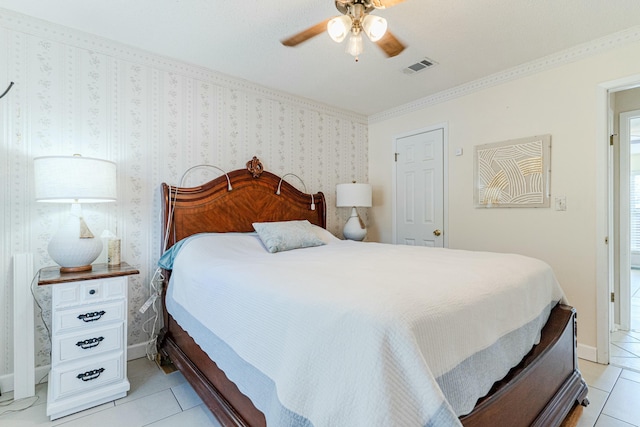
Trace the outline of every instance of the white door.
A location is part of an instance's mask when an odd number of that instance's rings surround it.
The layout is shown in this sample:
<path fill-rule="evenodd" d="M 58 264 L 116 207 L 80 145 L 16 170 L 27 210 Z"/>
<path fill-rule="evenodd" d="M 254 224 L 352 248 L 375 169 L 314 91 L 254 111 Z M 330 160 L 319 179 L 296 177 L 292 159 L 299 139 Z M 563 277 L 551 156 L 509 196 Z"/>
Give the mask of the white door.
<path fill-rule="evenodd" d="M 407 136 L 396 139 L 396 176 L 395 243 L 399 244 L 444 247 L 444 184 L 443 161 L 444 130 L 441 128 Z"/>

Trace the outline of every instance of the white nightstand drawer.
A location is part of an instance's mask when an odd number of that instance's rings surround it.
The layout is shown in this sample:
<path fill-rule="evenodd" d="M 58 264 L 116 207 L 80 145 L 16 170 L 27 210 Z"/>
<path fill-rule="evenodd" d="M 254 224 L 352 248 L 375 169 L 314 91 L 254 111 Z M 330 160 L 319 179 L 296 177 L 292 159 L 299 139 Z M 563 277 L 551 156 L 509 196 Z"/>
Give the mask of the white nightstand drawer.
<path fill-rule="evenodd" d="M 93 328 L 89 331 L 82 331 L 72 334 L 61 334 L 53 338 L 52 351 L 52 363 L 65 362 L 79 358 L 99 355 L 111 351 L 118 350 L 122 350 L 123 342 L 123 322 L 122 323 L 102 328 Z"/>
<path fill-rule="evenodd" d="M 110 358 L 91 358 L 80 364 L 73 364 L 73 366 L 62 369 L 60 367 L 52 369 L 50 374 L 56 387 L 52 390 L 54 399 L 63 398 L 76 394 L 93 390 L 100 386 L 119 381 L 124 380 L 124 354 L 120 353 Z"/>
<path fill-rule="evenodd" d="M 74 283 L 72 282 L 53 287 L 53 294 L 54 308 L 66 307 L 75 305 L 119 299 L 126 297 L 127 277 L 117 277 L 115 278 L 88 280 Z"/>
<path fill-rule="evenodd" d="M 99 304 L 95 304 L 63 310 L 55 310 L 53 313 L 53 329 L 54 333 L 58 333 L 72 330 L 78 328 L 92 328 L 116 321 L 120 322 L 125 320 L 125 300 Z"/>

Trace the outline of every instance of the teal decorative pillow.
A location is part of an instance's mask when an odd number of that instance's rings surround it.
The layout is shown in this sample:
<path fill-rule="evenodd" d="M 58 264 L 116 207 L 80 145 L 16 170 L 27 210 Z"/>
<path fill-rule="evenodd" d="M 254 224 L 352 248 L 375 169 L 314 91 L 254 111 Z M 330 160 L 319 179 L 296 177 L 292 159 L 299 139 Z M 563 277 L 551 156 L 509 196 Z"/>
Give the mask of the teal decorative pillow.
<path fill-rule="evenodd" d="M 295 249 L 324 245 L 326 243 L 320 239 L 309 221 L 306 220 L 302 221 L 291 221 L 275 222 L 253 223 L 253 227 L 269 252 L 273 253 Z"/>

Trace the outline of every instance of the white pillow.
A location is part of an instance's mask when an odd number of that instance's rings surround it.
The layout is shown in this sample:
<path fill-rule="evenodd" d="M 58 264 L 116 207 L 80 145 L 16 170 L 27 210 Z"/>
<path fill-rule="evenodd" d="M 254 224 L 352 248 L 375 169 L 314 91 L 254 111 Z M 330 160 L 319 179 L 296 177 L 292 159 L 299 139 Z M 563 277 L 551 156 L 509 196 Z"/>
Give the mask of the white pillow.
<path fill-rule="evenodd" d="M 268 251 L 273 253 L 295 249 L 325 245 L 325 242 L 319 238 L 312 224 L 306 220 L 302 221 L 290 221 L 274 222 L 254 223 L 252 224 L 255 230 Z"/>

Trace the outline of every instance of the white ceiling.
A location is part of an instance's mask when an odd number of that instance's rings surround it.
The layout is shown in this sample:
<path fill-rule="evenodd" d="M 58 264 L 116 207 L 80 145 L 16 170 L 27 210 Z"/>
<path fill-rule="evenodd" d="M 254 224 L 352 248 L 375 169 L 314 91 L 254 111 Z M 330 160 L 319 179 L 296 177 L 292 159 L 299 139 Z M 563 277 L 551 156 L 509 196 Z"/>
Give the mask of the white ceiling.
<path fill-rule="evenodd" d="M 195 64 L 272 88 L 366 115 L 375 114 L 495 73 L 640 24 L 640 0 L 409 0 L 389 9 L 372 12 L 388 19 L 390 31 L 409 46 L 404 52 L 391 59 L 386 58 L 379 49 L 365 38 L 365 50 L 358 63 L 324 33 L 294 48 L 283 47 L 279 41 L 338 13 L 333 0 L 1 0 L 1 7 L 74 28 L 156 53 Z M 411 76 L 403 74 L 402 69 L 425 57 L 437 61 L 437 66 Z"/>

